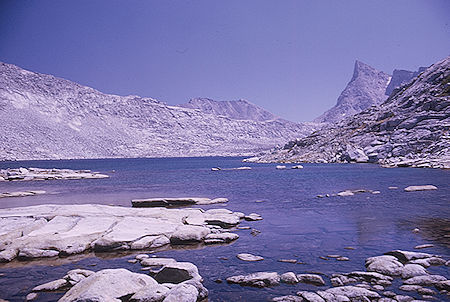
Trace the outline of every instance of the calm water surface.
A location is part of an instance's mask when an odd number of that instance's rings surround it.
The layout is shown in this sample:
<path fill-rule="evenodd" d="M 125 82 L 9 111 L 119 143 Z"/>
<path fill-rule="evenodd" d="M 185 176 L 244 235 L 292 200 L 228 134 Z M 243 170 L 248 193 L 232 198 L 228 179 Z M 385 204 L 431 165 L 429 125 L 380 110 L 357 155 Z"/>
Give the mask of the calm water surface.
<path fill-rule="evenodd" d="M 173 257 L 180 261 L 190 261 L 197 265 L 210 292 L 209 301 L 265 301 L 274 296 L 294 293 L 299 290 L 315 288 L 307 285 L 282 285 L 267 289 L 256 289 L 213 282 L 233 275 L 260 271 L 293 272 L 320 272 L 327 275 L 337 272 L 349 272 L 353 270 L 364 270 L 364 259 L 395 249 L 414 250 L 415 245 L 427 243 L 435 244 L 427 252 L 450 257 L 450 171 L 405 168 L 387 169 L 368 164 L 305 164 L 303 170 L 275 170 L 275 164 L 246 164 L 253 170 L 211 171 L 211 167 L 229 168 L 242 166 L 241 158 L 218 158 L 125 159 L 10 162 L 0 162 L 0 168 L 25 167 L 88 169 L 109 174 L 110 179 L 19 182 L 0 183 L 0 191 L 45 190 L 50 194 L 32 197 L 0 199 L 0 207 L 5 208 L 49 203 L 60 204 L 96 203 L 129 206 L 131 198 L 196 196 L 201 197 L 225 197 L 230 200 L 226 208 L 247 213 L 256 212 L 265 218 L 260 222 L 242 222 L 262 232 L 257 236 L 250 235 L 250 230 L 235 230 L 241 237 L 231 245 L 200 247 L 190 250 L 177 249 L 158 252 L 158 256 Z M 90 254 L 52 261 L 17 262 L 0 265 L 0 298 L 21 302 L 33 286 L 62 277 L 71 268 L 80 267 L 94 270 L 121 267 L 140 273 L 140 265 L 127 263 L 133 254 Z M 365 193 L 349 197 L 316 198 L 317 194 L 336 193 L 343 190 L 359 188 L 382 191 L 377 195 Z M 263 256 L 265 261 L 250 263 L 237 260 L 235 254 L 248 252 Z M 438 186 L 438 191 L 403 192 L 404 186 L 430 184 Z M 351 258 L 348 262 L 319 259 L 328 254 L 339 254 Z M 40 294 L 38 301 L 55 301 L 61 294 Z M 450 277 L 446 267 L 433 267 L 430 271 Z M 281 258 L 298 259 L 306 264 L 278 263 Z M 418 235 L 410 231 L 417 227 L 422 230 Z M 399 190 L 389 190 L 388 186 L 398 186 Z M 207 208 L 225 207 L 222 205 L 214 205 Z M 348 245 L 356 250 L 347 250 Z"/>

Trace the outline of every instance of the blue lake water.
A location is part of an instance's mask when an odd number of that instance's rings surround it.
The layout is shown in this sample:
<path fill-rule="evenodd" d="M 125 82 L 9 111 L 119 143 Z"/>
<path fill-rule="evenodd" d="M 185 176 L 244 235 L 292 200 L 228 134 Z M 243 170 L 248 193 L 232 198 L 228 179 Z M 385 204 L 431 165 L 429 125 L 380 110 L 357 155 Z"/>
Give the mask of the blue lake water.
<path fill-rule="evenodd" d="M 247 164 L 253 170 L 211 171 L 211 167 L 232 168 L 242 166 L 241 158 L 213 158 L 124 159 L 0 162 L 0 168 L 27 167 L 89 169 L 110 175 L 110 179 L 19 182 L 0 182 L 0 191 L 45 190 L 50 194 L 30 197 L 0 199 L 0 208 L 52 203 L 59 204 L 95 203 L 131 206 L 130 200 L 134 198 L 167 197 L 227 197 L 229 204 L 208 206 L 203 208 L 225 207 L 231 210 L 247 213 L 257 212 L 263 216 L 263 221 L 241 223 L 261 231 L 258 236 L 252 236 L 249 230 L 235 230 L 241 237 L 231 245 L 201 247 L 191 250 L 178 249 L 158 252 L 158 256 L 169 257 L 192 262 L 197 265 L 210 292 L 209 301 L 265 301 L 274 296 L 294 293 L 299 290 L 315 288 L 308 285 L 283 285 L 266 289 L 257 289 L 213 282 L 217 279 L 223 280 L 232 275 L 259 271 L 294 272 L 320 272 L 327 275 L 355 270 L 364 270 L 364 259 L 396 249 L 414 250 L 414 246 L 426 243 L 435 244 L 427 252 L 450 258 L 450 171 L 443 170 L 403 168 L 388 169 L 369 164 L 305 164 L 302 170 L 275 170 L 276 164 Z M 21 302 L 31 288 L 39 284 L 62 277 L 70 268 L 81 267 L 96 270 L 103 268 L 121 267 L 140 272 L 139 264 L 131 264 L 126 261 L 133 258 L 132 254 L 91 254 L 62 260 L 0 264 L 0 298 Z M 360 189 L 379 190 L 379 195 L 363 193 L 347 197 L 316 198 L 317 194 L 336 193 L 345 189 Z M 266 260 L 258 262 L 243 262 L 234 257 L 243 251 L 263 256 Z M 432 184 L 438 187 L 437 191 L 403 192 L 404 186 Z M 318 257 L 336 253 L 348 257 L 350 261 L 323 260 Z M 38 301 L 54 301 L 60 294 L 41 294 Z M 448 267 L 431 267 L 430 271 L 448 276 Z M 281 258 L 300 260 L 306 264 L 280 263 Z M 422 230 L 417 235 L 411 231 L 416 227 Z M 387 189 L 395 185 L 397 190 Z M 344 249 L 350 246 L 355 250 Z"/>

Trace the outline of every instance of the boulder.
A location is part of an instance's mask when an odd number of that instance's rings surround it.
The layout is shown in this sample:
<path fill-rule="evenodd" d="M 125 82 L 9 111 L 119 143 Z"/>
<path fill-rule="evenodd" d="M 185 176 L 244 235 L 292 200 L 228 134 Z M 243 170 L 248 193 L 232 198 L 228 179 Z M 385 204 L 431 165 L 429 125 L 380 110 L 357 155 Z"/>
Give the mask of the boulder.
<path fill-rule="evenodd" d="M 366 259 L 365 266 L 368 271 L 376 272 L 380 273 L 384 275 L 395 276 L 401 275 L 402 269 L 403 269 L 403 265 L 396 257 L 388 255 L 381 256 L 371 257 Z"/>
<path fill-rule="evenodd" d="M 59 300 L 60 302 L 79 301 L 120 301 L 121 297 L 132 295 L 147 286 L 153 285 L 157 285 L 157 282 L 150 276 L 142 274 L 133 273 L 125 269 L 105 269 L 95 273 L 75 285 Z"/>
<path fill-rule="evenodd" d="M 284 165 L 278 165 L 277 164 L 276 169 L 281 170 L 288 168 Z"/>
<path fill-rule="evenodd" d="M 138 291 L 132 296 L 131 297 L 129 301 L 132 302 L 159 302 L 164 300 L 169 291 L 169 288 L 159 284 L 152 284 L 142 288 Z"/>
<path fill-rule="evenodd" d="M 297 274 L 297 278 L 299 282 L 303 283 L 307 283 L 319 286 L 321 286 L 325 285 L 325 283 L 322 277 L 318 275 L 314 274 Z"/>
<path fill-rule="evenodd" d="M 228 283 L 239 284 L 243 286 L 264 287 L 275 286 L 280 284 L 280 276 L 275 272 L 258 272 L 247 275 L 239 275 L 230 277 L 226 279 Z"/>
<path fill-rule="evenodd" d="M 414 277 L 404 280 L 404 284 L 411 285 L 416 285 L 429 286 L 437 284 L 442 281 L 448 280 L 444 277 L 439 275 L 424 275 L 422 276 L 418 276 Z"/>
<path fill-rule="evenodd" d="M 330 293 L 335 295 L 344 296 L 348 297 L 351 301 L 356 300 L 357 302 L 357 299 L 364 301 L 363 299 L 364 299 L 368 298 L 369 300 L 381 298 L 379 294 L 377 292 L 369 290 L 364 288 L 353 286 L 339 286 L 341 287 L 336 287 L 325 290 L 325 292 Z"/>
<path fill-rule="evenodd" d="M 400 262 L 405 263 L 412 260 L 428 258 L 432 257 L 432 255 L 430 254 L 417 252 L 413 252 L 400 250 L 396 250 L 385 253 L 385 255 L 390 255 L 396 257 Z"/>
<path fill-rule="evenodd" d="M 51 281 L 41 285 L 37 286 L 32 289 L 33 292 L 44 291 L 53 291 L 58 290 L 65 287 L 69 286 L 71 284 L 65 279 L 59 279 L 57 280 Z"/>
<path fill-rule="evenodd" d="M 316 293 L 312 292 L 304 291 L 301 291 L 297 292 L 297 295 L 300 296 L 306 300 L 306 301 L 311 302 L 326 302 L 321 296 Z"/>
<path fill-rule="evenodd" d="M 401 275 L 403 279 L 406 279 L 418 276 L 424 275 L 428 275 L 428 273 L 424 267 L 418 264 L 406 264 L 403 268 L 401 272 Z"/>
<path fill-rule="evenodd" d="M 211 232 L 209 228 L 199 226 L 183 225 L 184 226 L 179 226 L 171 236 L 169 241 L 173 244 L 188 244 L 197 243 L 203 241 L 207 235 Z"/>
<path fill-rule="evenodd" d="M 164 302 L 196 302 L 199 293 L 195 286 L 188 284 L 180 284 L 169 290 L 167 295 L 163 301 Z"/>
<path fill-rule="evenodd" d="M 291 272 L 289 272 L 282 274 L 280 277 L 281 282 L 289 284 L 295 284 L 299 282 L 299 281 L 295 273 Z"/>
<path fill-rule="evenodd" d="M 201 276 L 199 274 L 198 269 L 194 264 L 187 262 L 175 262 L 173 263 L 169 263 L 162 268 L 154 277 L 159 283 L 172 283 L 177 284 L 187 280 L 194 279 L 201 280 Z"/>
<path fill-rule="evenodd" d="M 244 219 L 248 221 L 256 221 L 264 219 L 259 214 L 255 213 L 251 213 L 251 214 L 245 216 Z"/>
<path fill-rule="evenodd" d="M 233 233 L 227 232 L 223 232 L 225 233 L 209 234 L 205 237 L 205 242 L 206 244 L 217 243 L 228 243 L 238 239 L 239 237 L 239 235 Z"/>

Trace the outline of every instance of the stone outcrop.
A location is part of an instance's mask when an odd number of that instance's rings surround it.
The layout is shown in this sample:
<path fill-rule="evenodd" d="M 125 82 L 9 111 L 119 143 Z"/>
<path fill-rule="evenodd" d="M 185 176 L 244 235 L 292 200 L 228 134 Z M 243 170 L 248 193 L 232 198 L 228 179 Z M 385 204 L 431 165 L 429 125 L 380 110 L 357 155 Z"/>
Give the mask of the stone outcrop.
<path fill-rule="evenodd" d="M 92 250 L 97 251 L 106 251 L 152 249 L 173 245 L 212 243 L 228 243 L 240 237 L 221 227 L 237 226 L 244 214 L 223 209 L 213 209 L 206 211 L 198 208 L 180 209 L 152 208 L 128 208 L 116 206 L 96 205 L 87 204 L 85 205 L 44 205 L 16 208 L 0 209 L 0 261 L 7 262 L 16 258 L 23 259 L 43 258 L 77 254 Z"/>
<path fill-rule="evenodd" d="M 84 179 L 98 179 L 107 178 L 110 176 L 97 172 L 93 172 L 89 170 L 54 169 L 32 168 L 24 168 L 23 167 L 16 169 L 0 169 L 0 181 L 20 181 L 43 180 L 51 180 Z"/>
<path fill-rule="evenodd" d="M 206 205 L 220 203 L 225 203 L 229 200 L 225 198 L 214 198 L 216 199 L 193 197 L 181 197 L 179 198 L 159 198 L 139 199 L 135 199 L 131 201 L 133 207 L 171 207 L 191 205 Z"/>
<path fill-rule="evenodd" d="M 191 302 L 200 301 L 208 297 L 208 291 L 202 284 L 202 278 L 199 274 L 197 268 L 194 264 L 186 262 L 177 262 L 172 259 L 156 273 L 154 277 L 144 274 L 131 272 L 125 269 L 106 269 L 95 272 L 87 270 L 77 269 L 69 271 L 62 279 L 58 279 L 35 287 L 28 296 L 34 299 L 38 298 L 39 292 L 46 291 L 68 291 L 58 301 L 64 302 L 87 301 L 122 301 L 139 302 L 158 301 Z"/>
<path fill-rule="evenodd" d="M 91 88 L 49 75 L 30 72 L 10 64 L 0 63 L 0 143 L 0 160 L 41 159 L 98 158 L 137 157 L 167 157 L 248 155 L 270 148 L 287 140 L 304 136 L 315 128 L 309 123 L 296 123 L 280 119 L 260 119 L 264 114 L 248 115 L 246 119 L 236 119 L 213 112 L 207 113 L 201 110 L 168 105 L 154 99 L 136 96 L 122 96 L 105 94 Z"/>
<path fill-rule="evenodd" d="M 298 301 L 313 302 L 348 302 L 371 301 L 385 302 L 406 301 L 423 301 L 413 297 L 419 295 L 425 300 L 440 300 L 437 296 L 439 290 L 440 298 L 444 299 L 450 297 L 450 281 L 445 276 L 429 274 L 425 266 L 414 263 L 418 260 L 442 259 L 439 261 L 430 261 L 442 266 L 446 261 L 439 256 L 423 253 L 398 250 L 394 250 L 379 256 L 371 257 L 366 259 L 366 267 L 368 271 L 355 271 L 347 273 L 332 274 L 330 280 L 332 287 L 327 289 L 312 291 L 298 291 L 296 296 L 292 295 L 275 297 L 271 301 L 286 302 Z M 242 285 L 261 287 L 277 285 L 269 282 L 260 282 L 262 278 L 276 277 L 278 273 L 258 273 L 247 275 L 230 277 L 231 283 L 238 283 Z M 318 286 L 327 285 L 320 275 L 309 274 L 296 274 L 289 272 L 281 275 L 280 279 L 283 283 L 294 285 L 306 279 L 312 284 Z M 398 290 L 411 294 L 409 295 L 397 294 Z M 396 282 L 396 278 L 401 278 L 401 282 Z M 338 255 L 329 255 L 333 258 Z"/>
<path fill-rule="evenodd" d="M 329 125 L 302 139 L 288 142 L 284 147 L 276 148 L 264 154 L 245 160 L 251 162 L 306 162 L 329 163 L 363 162 L 376 163 L 389 167 L 417 167 L 450 168 L 450 137 L 448 133 L 450 128 L 450 56 L 430 66 L 410 83 L 395 91 L 386 102 L 377 107 L 372 107 L 360 113 L 345 119 L 333 125 Z"/>

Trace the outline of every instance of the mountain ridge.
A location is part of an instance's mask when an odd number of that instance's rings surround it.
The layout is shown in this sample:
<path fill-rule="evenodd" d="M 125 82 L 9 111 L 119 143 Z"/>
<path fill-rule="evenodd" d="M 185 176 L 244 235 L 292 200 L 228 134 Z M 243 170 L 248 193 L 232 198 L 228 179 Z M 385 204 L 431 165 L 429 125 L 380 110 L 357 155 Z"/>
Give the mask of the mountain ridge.
<path fill-rule="evenodd" d="M 374 106 L 340 121 L 336 124 L 330 124 L 303 138 L 289 142 L 283 147 L 273 149 L 267 153 L 245 160 L 249 162 L 321 162 L 332 163 L 361 162 L 378 163 L 388 167 L 406 166 L 419 167 L 450 168 L 450 56 L 426 69 L 410 82 L 394 90 L 387 100 L 379 106 Z"/>
<path fill-rule="evenodd" d="M 0 63 L 0 140 L 0 160 L 55 159 L 129 157 L 167 157 L 249 155 L 267 149 L 288 139 L 303 136 L 313 130 L 312 125 L 291 122 L 284 120 L 264 121 L 236 120 L 228 117 L 202 113 L 198 110 L 167 105 L 155 99 L 136 96 L 122 96 L 106 94 L 94 89 L 68 80 L 26 70 L 12 64 Z"/>

